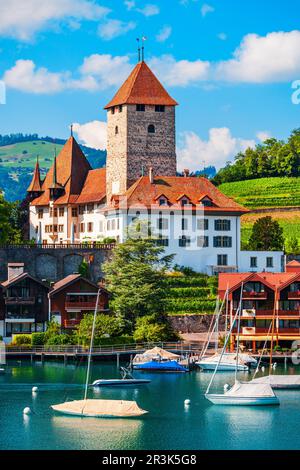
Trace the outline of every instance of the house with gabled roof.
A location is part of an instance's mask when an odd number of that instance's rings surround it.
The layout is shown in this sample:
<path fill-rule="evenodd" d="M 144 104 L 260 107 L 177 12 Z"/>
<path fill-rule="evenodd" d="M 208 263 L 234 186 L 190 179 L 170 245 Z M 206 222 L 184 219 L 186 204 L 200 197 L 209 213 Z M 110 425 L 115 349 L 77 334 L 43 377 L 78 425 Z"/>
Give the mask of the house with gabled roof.
<path fill-rule="evenodd" d="M 249 211 L 220 192 L 207 178 L 191 176 L 186 168 L 181 176 L 177 172 L 175 112 L 178 103 L 169 94 L 146 63 L 142 60 L 135 67 L 127 79 L 105 107 L 107 114 L 107 155 L 106 168 L 92 169 L 81 149 L 72 135 L 54 161 L 43 182 L 37 164 L 28 192 L 30 199 L 30 237 L 43 244 L 69 244 L 100 241 L 108 237 L 120 243 L 125 240 L 129 229 L 137 219 L 146 220 L 151 226 L 152 235 L 168 254 L 175 253 L 174 262 L 210 274 L 222 272 L 250 271 L 281 271 L 283 252 L 255 253 L 240 250 L 240 217 Z"/>

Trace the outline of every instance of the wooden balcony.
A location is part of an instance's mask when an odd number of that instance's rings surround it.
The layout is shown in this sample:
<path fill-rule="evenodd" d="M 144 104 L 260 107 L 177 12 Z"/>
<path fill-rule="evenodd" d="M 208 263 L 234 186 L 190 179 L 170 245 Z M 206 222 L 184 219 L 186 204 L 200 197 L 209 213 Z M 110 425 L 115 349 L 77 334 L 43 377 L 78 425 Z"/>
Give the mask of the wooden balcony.
<path fill-rule="evenodd" d="M 5 297 L 5 304 L 8 305 L 31 305 L 35 304 L 35 297 Z"/>
<path fill-rule="evenodd" d="M 263 291 L 264 292 L 248 291 L 243 291 L 243 299 L 246 300 L 253 300 L 251 299 L 258 300 L 266 300 L 267 298 L 267 292 Z"/>
<path fill-rule="evenodd" d="M 299 300 L 300 298 L 300 291 L 298 290 L 299 291 L 289 292 L 288 293 L 288 299 L 290 300 L 294 299 L 292 300 Z"/>
<path fill-rule="evenodd" d="M 241 327 L 241 333 L 239 333 L 243 336 L 265 336 L 267 335 L 271 337 L 273 331 L 269 331 L 269 328 L 246 327 L 245 327 Z M 274 332 L 274 336 L 275 338 L 277 334 L 282 335 L 287 335 L 296 334 L 300 336 L 300 328 L 279 328 L 278 331 L 276 327 L 275 326 Z M 234 328 L 233 333 L 233 334 L 237 334 L 237 328 Z"/>
<path fill-rule="evenodd" d="M 71 320 L 64 320 L 63 325 L 66 328 L 75 328 L 80 323 L 81 319 L 73 319 Z"/>
<path fill-rule="evenodd" d="M 83 302 L 78 301 L 76 302 L 65 302 L 65 309 L 68 310 L 76 309 L 83 310 L 89 310 L 93 311 L 95 309 L 96 303 L 96 299 L 95 301 Z M 105 309 L 105 305 L 103 303 L 99 303 L 98 308 L 99 312 L 100 311 Z"/>

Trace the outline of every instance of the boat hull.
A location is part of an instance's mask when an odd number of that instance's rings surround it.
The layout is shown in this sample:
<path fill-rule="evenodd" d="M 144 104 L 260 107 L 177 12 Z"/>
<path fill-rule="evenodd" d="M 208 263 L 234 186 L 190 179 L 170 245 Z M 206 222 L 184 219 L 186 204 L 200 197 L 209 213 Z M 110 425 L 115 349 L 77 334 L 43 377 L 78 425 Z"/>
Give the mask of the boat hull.
<path fill-rule="evenodd" d="M 175 361 L 164 361 L 160 362 L 154 361 L 148 361 L 150 362 L 140 363 L 133 363 L 133 369 L 140 370 L 152 371 L 173 372 L 188 372 L 188 369 L 183 366 L 177 362 Z"/>
<path fill-rule="evenodd" d="M 54 411 L 60 414 L 83 417 L 104 418 L 132 418 L 139 417 L 148 413 L 147 411 L 140 408 L 139 407 L 136 402 L 132 401 L 112 400 L 101 400 L 90 399 L 86 400 L 75 400 L 73 401 L 51 406 Z"/>
<path fill-rule="evenodd" d="M 112 379 L 104 380 L 106 379 L 101 379 L 93 382 L 92 386 L 95 387 L 106 387 L 121 386 L 119 387 L 126 386 L 131 386 L 147 384 L 151 382 L 151 380 L 145 379 Z"/>
<path fill-rule="evenodd" d="M 246 406 L 272 406 L 281 404 L 276 396 L 272 397 L 233 397 L 225 396 L 222 394 L 205 394 L 205 398 L 215 405 Z"/>
<path fill-rule="evenodd" d="M 194 363 L 203 370 L 209 370 L 214 371 L 217 365 L 217 363 L 198 362 Z M 234 371 L 236 370 L 236 366 L 235 364 L 231 364 L 221 363 L 218 367 L 218 372 L 227 371 Z M 247 371 L 249 370 L 248 366 L 242 365 L 241 364 L 237 366 L 237 370 L 240 371 Z"/>

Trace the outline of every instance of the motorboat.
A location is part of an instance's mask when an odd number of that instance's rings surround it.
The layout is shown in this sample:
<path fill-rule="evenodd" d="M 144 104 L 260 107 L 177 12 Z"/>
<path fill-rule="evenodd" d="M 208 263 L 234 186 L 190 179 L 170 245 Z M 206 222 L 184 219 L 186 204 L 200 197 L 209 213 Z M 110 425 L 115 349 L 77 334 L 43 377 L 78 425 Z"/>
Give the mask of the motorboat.
<path fill-rule="evenodd" d="M 120 368 L 122 377 L 119 379 L 101 379 L 95 380 L 92 384 L 93 387 L 103 387 L 124 386 L 134 386 L 147 384 L 151 382 L 151 380 L 147 379 L 137 379 L 133 377 L 131 373 L 127 368 L 123 367 Z"/>
<path fill-rule="evenodd" d="M 133 369 L 140 370 L 162 371 L 169 372 L 188 372 L 189 370 L 183 362 L 183 358 L 179 355 L 170 352 L 158 347 L 146 351 L 142 354 L 138 354 L 133 358 L 132 365 Z"/>
<path fill-rule="evenodd" d="M 215 370 L 218 364 L 217 372 L 226 371 L 236 371 L 236 367 L 238 371 L 248 371 L 249 369 L 248 365 L 239 357 L 237 362 L 237 354 L 228 353 L 224 353 L 222 357 L 219 353 L 212 356 L 204 358 L 194 363 L 203 370 Z"/>

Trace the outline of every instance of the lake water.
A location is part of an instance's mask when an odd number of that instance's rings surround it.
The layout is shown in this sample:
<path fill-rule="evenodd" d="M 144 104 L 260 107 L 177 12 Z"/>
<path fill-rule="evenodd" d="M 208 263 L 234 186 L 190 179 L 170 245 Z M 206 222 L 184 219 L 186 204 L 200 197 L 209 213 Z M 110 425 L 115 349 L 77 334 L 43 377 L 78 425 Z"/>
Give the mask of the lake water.
<path fill-rule="evenodd" d="M 148 385 L 135 388 L 127 388 L 103 389 L 97 392 L 91 390 L 90 398 L 103 398 L 136 400 L 141 407 L 149 411 L 147 416 L 137 419 L 106 419 L 67 417 L 55 414 L 49 409 L 50 405 L 73 399 L 81 399 L 86 366 L 66 365 L 56 362 L 34 363 L 24 361 L 8 363 L 7 374 L 0 377 L 0 449 L 103 449 L 107 450 L 120 449 L 170 450 L 235 449 L 300 449 L 300 391 L 277 391 L 281 403 L 279 407 L 225 407 L 211 405 L 203 396 L 212 373 L 196 371 L 186 374 L 135 372 L 136 377 L 150 378 L 152 382 Z M 119 377 L 115 364 L 93 362 L 92 379 Z M 233 384 L 234 374 L 225 372 L 217 374 L 214 390 L 221 390 L 225 383 Z M 300 373 L 299 367 L 277 367 L 276 373 Z M 23 409 L 29 405 L 34 412 L 31 416 L 23 416 Z M 40 392 L 33 398 L 31 387 L 38 384 Z M 239 377 L 244 380 L 250 379 L 249 373 L 242 373 Z M 188 407 L 184 405 L 184 399 L 190 399 L 192 403 Z"/>

